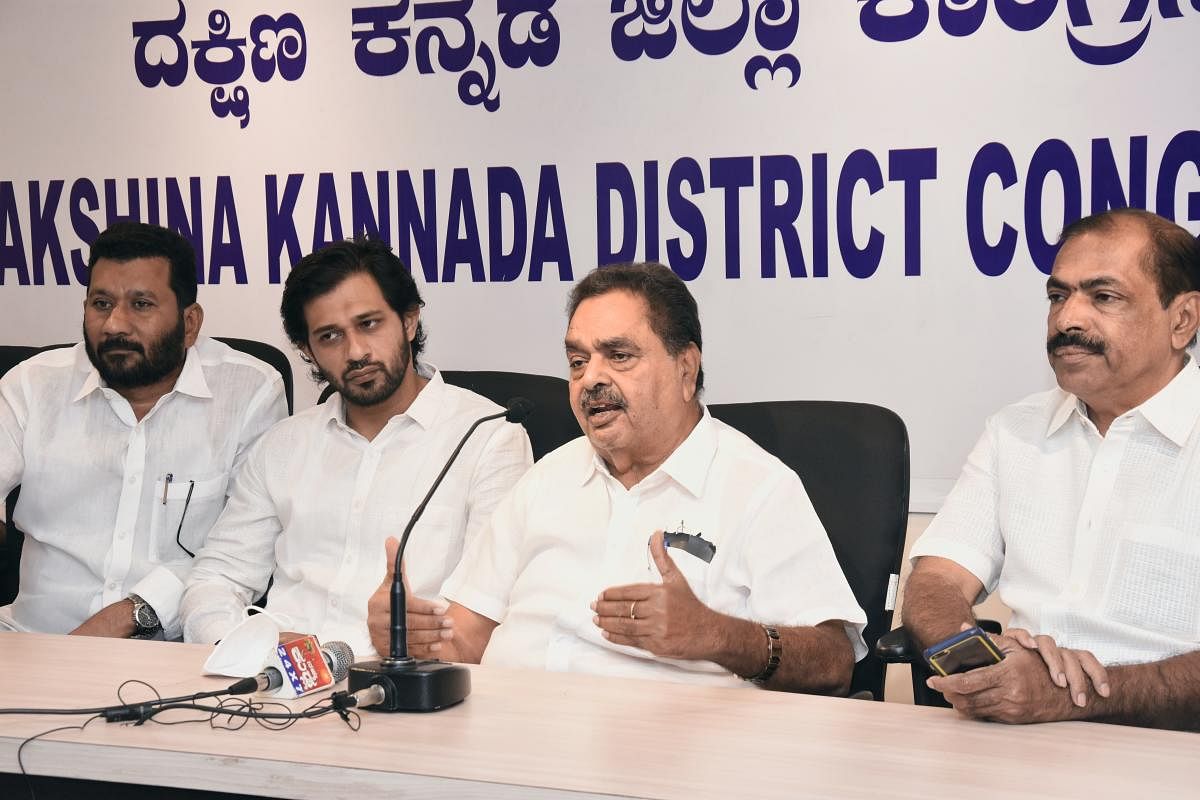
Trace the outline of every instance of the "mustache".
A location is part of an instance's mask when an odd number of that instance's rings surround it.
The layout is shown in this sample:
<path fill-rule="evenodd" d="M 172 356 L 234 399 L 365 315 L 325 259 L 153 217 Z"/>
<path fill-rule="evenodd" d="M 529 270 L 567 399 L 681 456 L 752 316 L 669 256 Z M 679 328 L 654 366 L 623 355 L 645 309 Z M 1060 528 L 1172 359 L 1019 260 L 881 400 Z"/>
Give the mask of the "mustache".
<path fill-rule="evenodd" d="M 1047 340 L 1047 353 L 1052 355 L 1054 350 L 1064 347 L 1078 347 L 1096 354 L 1104 355 L 1107 346 L 1103 340 L 1090 338 L 1081 333 L 1075 332 L 1059 332 Z"/>
<path fill-rule="evenodd" d="M 127 350 L 145 355 L 145 349 L 138 343 L 123 337 L 114 337 L 103 341 L 97 346 L 96 351 L 99 356 L 114 350 Z"/>
<path fill-rule="evenodd" d="M 626 403 L 620 393 L 609 386 L 598 385 L 581 393 L 579 401 L 580 406 L 586 410 L 588 406 L 599 405 L 612 405 L 624 408 Z"/>

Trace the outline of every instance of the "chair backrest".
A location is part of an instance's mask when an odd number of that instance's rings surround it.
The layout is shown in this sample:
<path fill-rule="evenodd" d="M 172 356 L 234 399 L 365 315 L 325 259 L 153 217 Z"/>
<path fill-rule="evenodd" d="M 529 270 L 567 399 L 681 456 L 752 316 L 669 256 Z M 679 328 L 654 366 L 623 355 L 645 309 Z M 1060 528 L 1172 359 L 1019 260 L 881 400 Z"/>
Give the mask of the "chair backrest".
<path fill-rule="evenodd" d="M 288 413 L 292 414 L 294 409 L 293 392 L 293 377 L 290 360 L 284 353 L 272 345 L 260 341 L 229 337 L 219 337 L 214 338 L 235 349 L 253 356 L 275 368 L 280 374 L 283 380 Z"/>
<path fill-rule="evenodd" d="M 4 538 L 0 546 L 0 605 L 7 605 L 15 598 L 19 584 L 19 570 L 21 547 L 23 543 L 23 536 L 13 521 L 13 514 L 19 492 L 18 486 L 12 490 L 6 498 Z M 34 355 L 42 349 L 36 346 L 0 345 L 0 376 L 19 363 Z"/>
<path fill-rule="evenodd" d="M 502 406 L 515 397 L 524 397 L 533 403 L 534 409 L 523 423 L 530 438 L 533 455 L 535 460 L 569 441 L 583 434 L 570 408 L 567 380 L 553 376 L 497 371 L 444 371 L 440 372 L 446 383 L 471 390 Z M 326 386 L 319 396 L 318 403 L 324 403 L 334 392 L 333 386 Z"/>
<path fill-rule="evenodd" d="M 869 620 L 864 633 L 869 654 L 855 666 L 850 692 L 870 691 L 875 700 L 883 700 L 885 665 L 873 654 L 877 638 L 890 630 L 908 514 L 909 488 L 909 453 L 907 432 L 903 421 L 889 409 L 867 404 L 830 401 L 782 401 L 708 405 L 711 415 L 739 430 L 793 469 L 801 478 L 814 507 L 825 528 L 850 587 Z"/>
<path fill-rule="evenodd" d="M 447 383 L 471 390 L 504 407 L 514 397 L 523 397 L 533 402 L 533 410 L 523 423 L 529 436 L 535 460 L 583 434 L 571 410 L 567 381 L 559 377 L 502 371 L 442 371 L 443 378 Z"/>

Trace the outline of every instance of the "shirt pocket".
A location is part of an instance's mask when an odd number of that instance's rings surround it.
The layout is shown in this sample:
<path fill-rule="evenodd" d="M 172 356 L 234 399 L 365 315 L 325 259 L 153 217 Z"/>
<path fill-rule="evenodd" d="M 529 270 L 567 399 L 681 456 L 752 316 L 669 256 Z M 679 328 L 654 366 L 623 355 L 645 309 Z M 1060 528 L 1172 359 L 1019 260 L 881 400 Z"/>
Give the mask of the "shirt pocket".
<path fill-rule="evenodd" d="M 1118 543 L 1111 567 L 1105 595 L 1105 615 L 1115 622 L 1179 638 L 1194 640 L 1200 636 L 1200 537 L 1168 526 L 1156 525 L 1135 525 Z"/>
<path fill-rule="evenodd" d="M 158 562 L 178 561 L 189 557 L 183 548 L 195 553 L 202 547 L 209 532 L 225 504 L 228 475 L 222 474 L 211 477 L 197 478 L 174 476 L 170 482 L 160 478 L 155 484 L 151 523 L 150 558 Z"/>

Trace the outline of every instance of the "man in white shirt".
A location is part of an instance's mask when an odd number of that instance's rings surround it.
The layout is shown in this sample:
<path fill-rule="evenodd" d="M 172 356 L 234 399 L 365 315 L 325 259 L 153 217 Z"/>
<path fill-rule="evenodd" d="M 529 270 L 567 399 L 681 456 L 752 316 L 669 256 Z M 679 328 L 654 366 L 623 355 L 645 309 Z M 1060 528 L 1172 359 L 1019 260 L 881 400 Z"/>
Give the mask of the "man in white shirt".
<path fill-rule="evenodd" d="M 72 348 L 46 351 L 10 370 L 0 382 L 0 496 L 22 485 L 13 520 L 25 533 L 16 601 L 0 610 L 0 629 L 123 637 L 181 637 L 178 606 L 189 564 L 224 505 L 229 477 L 255 438 L 287 413 L 281 375 L 263 362 L 199 335 L 203 317 L 197 296 L 196 265 L 192 246 L 177 233 L 157 226 L 131 222 L 114 224 L 100 235 L 90 249 L 82 342 Z"/>
<path fill-rule="evenodd" d="M 1200 722 L 1200 373 L 1187 351 L 1200 324 L 1200 247 L 1186 229 L 1141 210 L 1117 210 L 1084 218 L 1065 229 L 1047 287 L 1049 302 L 1047 351 L 1060 388 L 1028 397 L 992 417 L 942 510 L 912 551 L 916 563 L 905 593 L 904 624 L 923 648 L 973 624 L 972 606 L 994 590 L 1013 611 L 1012 627 L 999 640 L 1006 659 L 996 665 L 928 682 L 967 716 L 1011 722 L 1089 719 L 1161 727 L 1198 729 Z"/>
<path fill-rule="evenodd" d="M 286 334 L 313 367 L 315 379 L 328 381 L 337 391 L 327 402 L 289 418 L 262 437 L 237 476 L 230 501 L 196 561 L 182 602 L 186 640 L 209 643 L 224 637 L 242 618 L 243 607 L 262 594 L 274 574 L 266 609 L 284 615 L 292 629 L 347 642 L 359 657 L 373 654 L 367 630 L 367 602 L 395 552 L 396 537 L 473 421 L 503 409 L 477 394 L 445 383 L 435 367 L 419 359 L 426 339 L 419 319 L 422 301 L 412 276 L 384 242 L 366 240 L 336 242 L 300 260 L 285 281 L 281 310 Z M 500 419 L 481 426 L 467 443 L 413 531 L 405 556 L 414 591 L 433 597 L 499 501 L 533 462 L 525 429 Z"/>
<path fill-rule="evenodd" d="M 565 347 L 570 374 L 570 400 L 585 435 L 544 457 L 500 505 L 485 532 L 470 546 L 442 592 L 452 603 L 445 615 L 408 615 L 411 652 L 499 665 L 737 686 L 749 681 L 775 689 L 845 693 L 855 660 L 866 652 L 860 635 L 865 619 L 844 578 L 827 537 L 797 475 L 737 431 L 711 417 L 702 405 L 701 332 L 697 306 L 684 282 L 660 263 L 605 267 L 590 274 L 573 289 Z M 385 583 L 373 601 L 372 634 L 383 641 L 387 625 Z M 443 616 L 455 634 L 447 641 Z"/>

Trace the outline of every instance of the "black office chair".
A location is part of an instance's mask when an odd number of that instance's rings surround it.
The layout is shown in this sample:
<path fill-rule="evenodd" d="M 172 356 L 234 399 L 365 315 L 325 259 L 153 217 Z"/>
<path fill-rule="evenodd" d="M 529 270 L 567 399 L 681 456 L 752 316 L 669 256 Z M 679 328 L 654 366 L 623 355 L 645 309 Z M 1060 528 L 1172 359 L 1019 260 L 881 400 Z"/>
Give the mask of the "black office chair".
<path fill-rule="evenodd" d="M 19 492 L 18 486 L 12 490 L 6 499 L 4 538 L 0 546 L 0 605 L 10 604 L 17 594 L 19 582 L 19 567 L 23 536 L 13 523 L 13 514 Z M 19 363 L 39 352 L 41 348 L 34 346 L 0 345 L 0 376 Z"/>
<path fill-rule="evenodd" d="M 220 336 L 213 338 L 226 344 L 235 349 L 255 357 L 273 367 L 278 371 L 283 379 L 286 402 L 289 416 L 294 412 L 293 387 L 293 377 L 290 362 L 286 354 L 272 345 L 254 340 Z"/>
<path fill-rule="evenodd" d="M 868 404 L 828 401 L 783 401 L 708 405 L 710 415 L 741 431 L 800 475 L 809 497 L 830 538 L 835 553 L 850 586 L 868 621 L 864 633 L 869 654 L 855 666 L 850 689 L 851 695 L 883 701 L 886 666 L 875 653 L 876 640 L 891 628 L 898 576 L 908 518 L 909 484 L 909 451 L 906 427 L 900 417 L 888 409 Z"/>
<path fill-rule="evenodd" d="M 570 408 L 567 380 L 553 376 L 497 371 L 440 371 L 446 383 L 471 390 L 502 406 L 515 397 L 525 397 L 534 403 L 534 410 L 523 423 L 530 439 L 534 460 L 583 434 Z M 333 386 L 326 386 L 319 396 L 318 403 L 324 403 L 334 392 Z"/>

